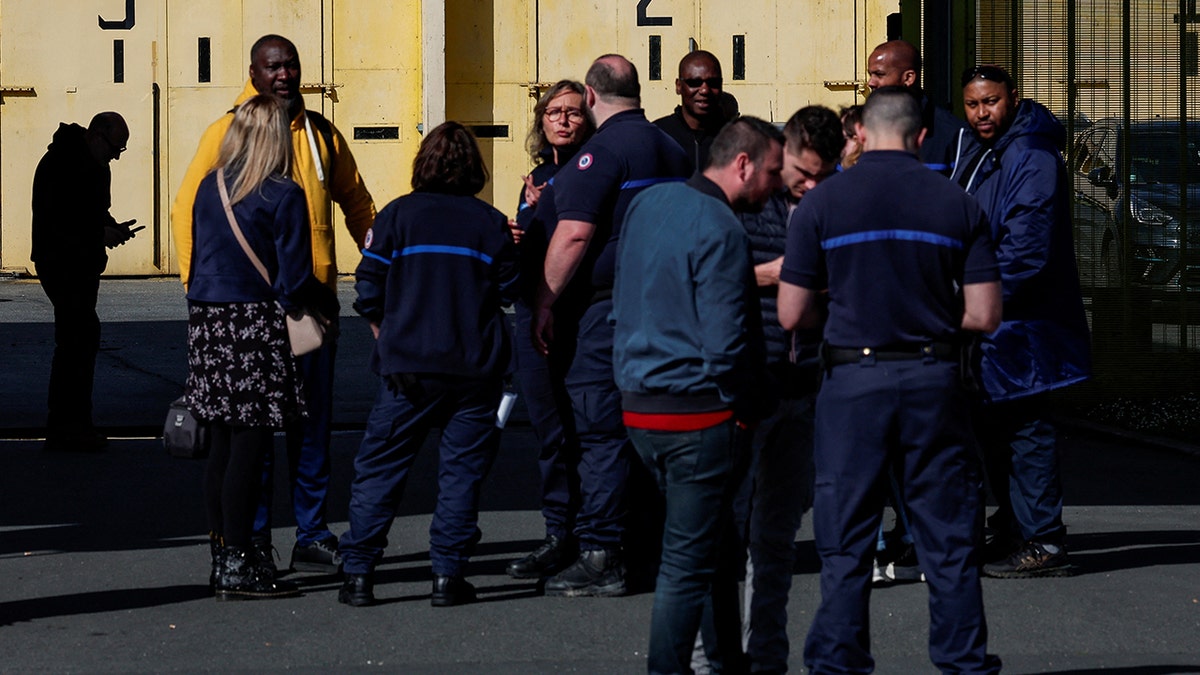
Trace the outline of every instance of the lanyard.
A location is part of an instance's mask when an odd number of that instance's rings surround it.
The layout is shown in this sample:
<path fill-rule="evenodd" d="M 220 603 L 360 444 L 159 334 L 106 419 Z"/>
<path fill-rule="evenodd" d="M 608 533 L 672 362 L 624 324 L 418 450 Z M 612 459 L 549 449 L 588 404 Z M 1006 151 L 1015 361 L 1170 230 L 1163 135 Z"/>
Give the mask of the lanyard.
<path fill-rule="evenodd" d="M 325 180 L 325 176 L 319 152 L 307 113 L 305 110 L 304 117 L 305 129 L 312 156 L 316 169 L 318 181 L 324 184 Z"/>

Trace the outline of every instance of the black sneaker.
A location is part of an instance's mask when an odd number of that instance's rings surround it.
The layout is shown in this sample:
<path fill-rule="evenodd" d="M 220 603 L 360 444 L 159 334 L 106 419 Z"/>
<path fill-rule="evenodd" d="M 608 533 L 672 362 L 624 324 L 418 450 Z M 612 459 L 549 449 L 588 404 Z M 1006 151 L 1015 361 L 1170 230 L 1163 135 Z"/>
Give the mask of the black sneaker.
<path fill-rule="evenodd" d="M 347 573 L 344 577 L 344 582 L 337 597 L 340 603 L 358 607 L 371 605 L 375 603 L 375 598 L 373 594 L 373 580 L 370 574 L 351 574 Z"/>
<path fill-rule="evenodd" d="M 614 550 L 591 550 L 582 552 L 577 560 L 569 567 L 546 582 L 544 591 L 546 596 L 577 597 L 589 596 L 598 597 L 612 597 L 621 596 L 626 593 L 625 577 L 625 568 L 618 552 Z"/>
<path fill-rule="evenodd" d="M 575 547 L 564 538 L 549 535 L 538 548 L 524 557 L 509 564 L 506 569 L 506 574 L 515 579 L 535 579 L 555 574 L 563 569 L 572 562 L 576 554 Z"/>
<path fill-rule="evenodd" d="M 337 539 L 333 537 L 328 537 L 303 547 L 298 543 L 293 547 L 290 568 L 295 571 L 333 574 L 338 572 L 342 562 L 337 547 Z"/>
<path fill-rule="evenodd" d="M 1056 552 L 1050 553 L 1042 543 L 1030 541 L 1003 561 L 984 565 L 982 571 L 985 576 L 995 578 L 1027 578 L 1072 576 L 1073 569 L 1068 560 L 1065 547 L 1058 546 Z"/>

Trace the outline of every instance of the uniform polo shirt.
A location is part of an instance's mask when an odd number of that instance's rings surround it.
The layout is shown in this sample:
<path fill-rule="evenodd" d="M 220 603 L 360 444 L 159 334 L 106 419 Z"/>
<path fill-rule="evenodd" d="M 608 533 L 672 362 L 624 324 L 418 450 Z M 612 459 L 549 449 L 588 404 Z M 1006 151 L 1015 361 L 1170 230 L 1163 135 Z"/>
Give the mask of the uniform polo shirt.
<path fill-rule="evenodd" d="M 961 285 L 999 280 L 999 273 L 986 216 L 975 199 L 938 174 L 927 169 L 914 155 L 900 151 L 874 151 L 865 153 L 855 167 L 831 177 L 805 195 L 791 218 L 781 280 L 804 288 L 829 291 L 829 314 L 824 337 L 832 345 L 843 347 L 873 347 L 951 339 L 960 331 L 962 314 Z"/>
<path fill-rule="evenodd" d="M 642 109 L 621 111 L 606 120 L 570 163 L 563 167 L 554 178 L 554 199 L 558 220 L 578 220 L 593 224 L 596 229 L 578 274 L 588 275 L 594 289 L 609 289 L 613 285 L 617 243 L 626 211 L 631 200 L 644 189 L 659 183 L 685 180 L 691 173 L 690 160 L 673 139 L 646 119 Z"/>

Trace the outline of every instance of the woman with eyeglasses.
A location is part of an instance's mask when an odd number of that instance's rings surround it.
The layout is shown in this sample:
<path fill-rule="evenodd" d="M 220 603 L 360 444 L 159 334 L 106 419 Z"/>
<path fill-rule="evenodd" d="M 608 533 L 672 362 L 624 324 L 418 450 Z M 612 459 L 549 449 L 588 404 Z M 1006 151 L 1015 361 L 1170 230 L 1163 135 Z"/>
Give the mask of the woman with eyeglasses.
<path fill-rule="evenodd" d="M 555 222 L 552 188 L 546 188 L 558 170 L 573 158 L 577 150 L 594 132 L 593 122 L 585 107 L 585 89 L 582 83 L 562 79 L 549 88 L 535 105 L 533 125 L 528 135 L 528 149 L 536 166 L 526 178 L 521 192 L 514 232 L 521 234 L 518 238 L 522 270 L 522 294 L 515 307 L 514 357 L 519 387 L 540 443 L 538 459 L 543 491 L 543 514 L 546 520 L 546 537 L 542 545 L 526 556 L 511 563 L 506 570 L 514 578 L 536 578 L 555 573 L 575 560 L 575 552 L 569 538 L 578 501 L 578 492 L 570 488 L 566 477 L 572 473 L 564 462 L 575 453 L 577 448 L 571 423 L 573 413 L 563 382 L 572 350 L 560 349 L 547 358 L 536 351 L 530 339 L 533 301 L 540 281 L 549 237 L 545 224 Z M 556 341 L 564 345 L 570 344 L 570 336 L 556 334 Z M 565 327 L 573 322 L 559 322 Z"/>

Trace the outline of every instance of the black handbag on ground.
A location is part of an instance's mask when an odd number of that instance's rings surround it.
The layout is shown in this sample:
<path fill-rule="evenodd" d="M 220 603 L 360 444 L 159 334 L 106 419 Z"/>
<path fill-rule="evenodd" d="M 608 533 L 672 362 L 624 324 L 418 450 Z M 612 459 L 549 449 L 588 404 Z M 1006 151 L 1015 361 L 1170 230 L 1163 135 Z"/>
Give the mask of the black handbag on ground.
<path fill-rule="evenodd" d="M 197 419 L 185 405 L 185 397 L 181 397 L 170 404 L 163 431 L 163 445 L 171 456 L 187 459 L 201 459 L 208 457 L 210 440 L 208 424 Z"/>

